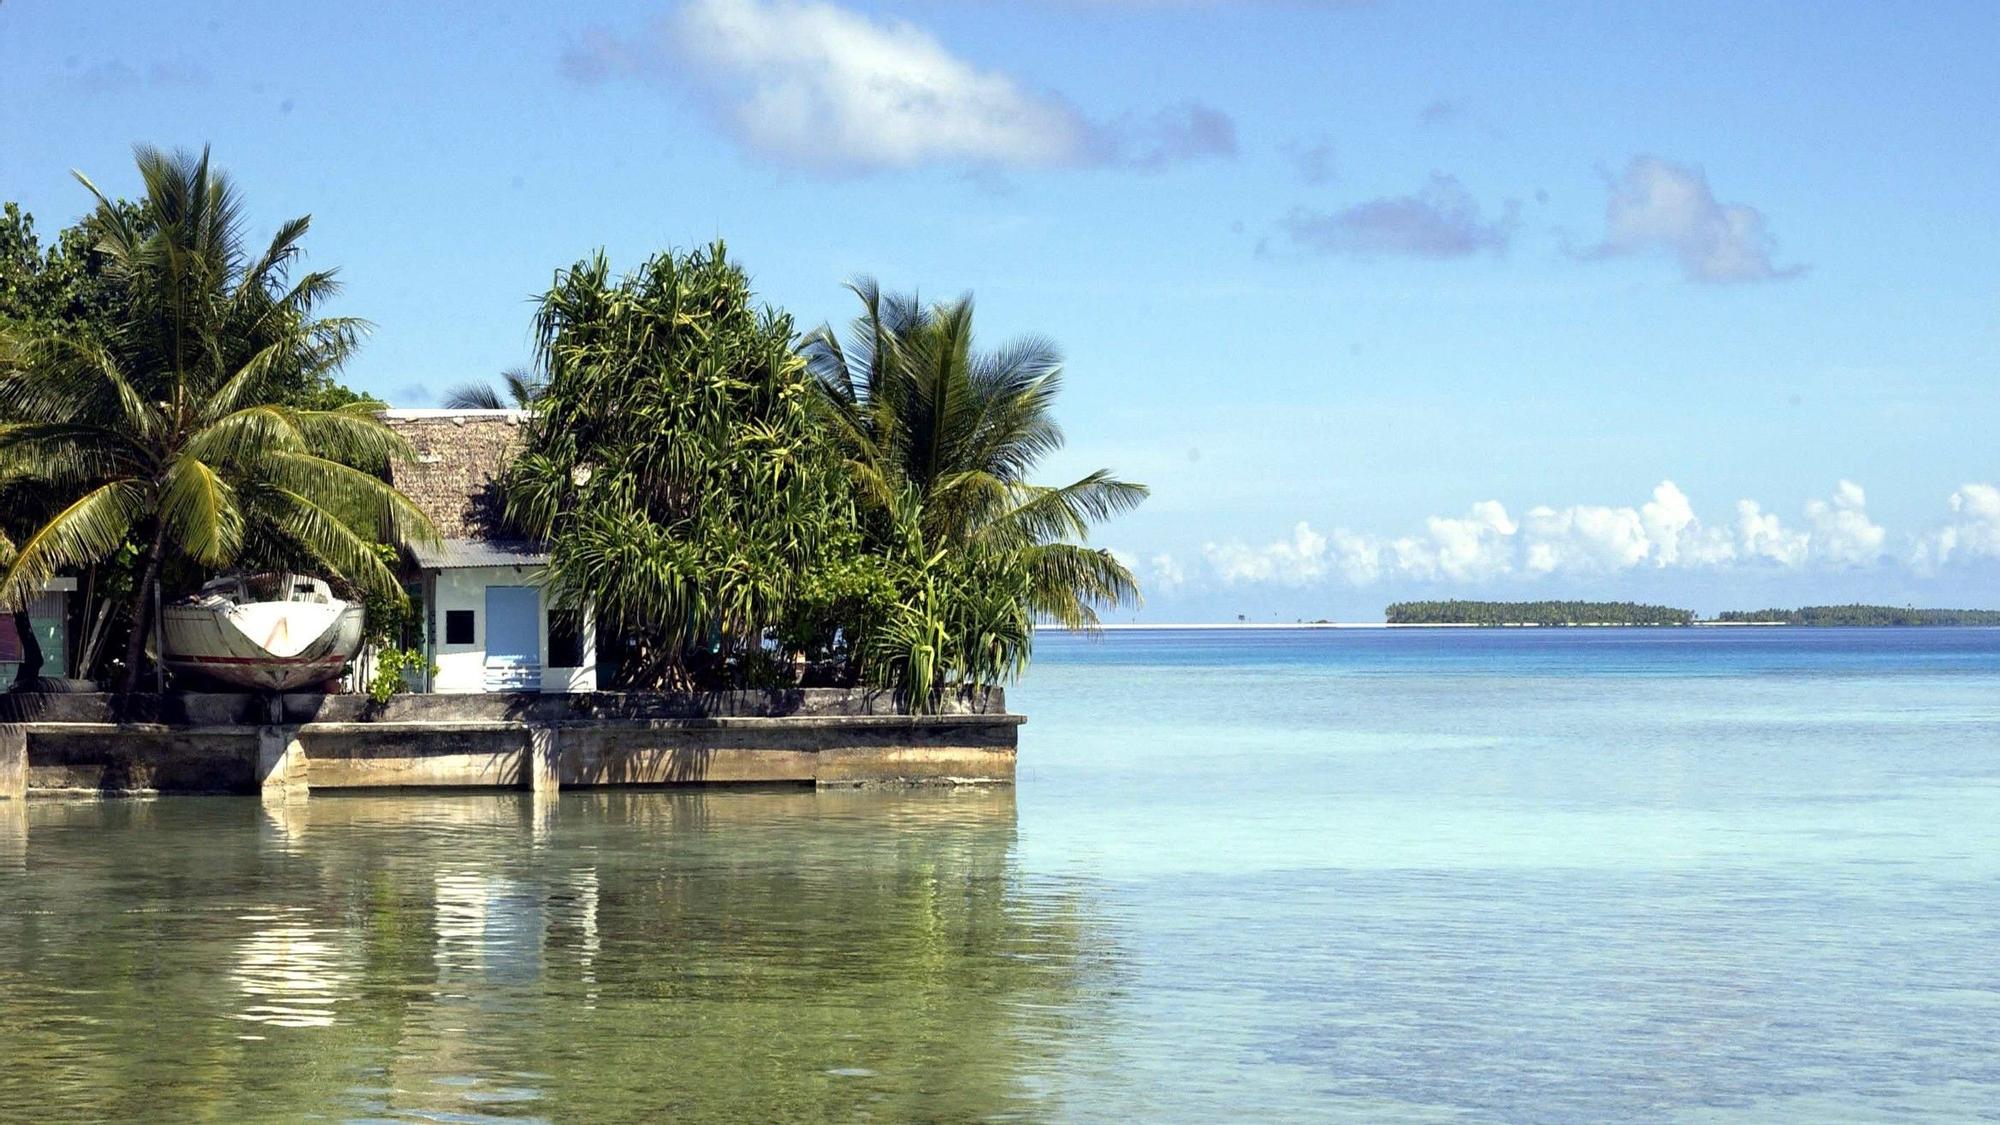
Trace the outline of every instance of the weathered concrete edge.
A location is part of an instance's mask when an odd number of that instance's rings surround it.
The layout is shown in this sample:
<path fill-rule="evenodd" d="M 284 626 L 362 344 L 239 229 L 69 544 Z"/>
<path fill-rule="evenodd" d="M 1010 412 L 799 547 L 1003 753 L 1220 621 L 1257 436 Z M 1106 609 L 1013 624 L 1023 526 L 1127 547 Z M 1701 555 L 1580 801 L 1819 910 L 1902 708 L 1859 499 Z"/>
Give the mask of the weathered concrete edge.
<path fill-rule="evenodd" d="M 564 786 L 678 785 L 782 782 L 825 786 L 1003 784 L 1013 781 L 1020 715 L 1001 713 L 907 715 L 806 713 L 779 717 L 719 715 L 696 718 L 554 718 L 550 720 L 336 721 L 257 725 L 54 721 L 0 726 L 0 786 L 6 783 L 7 730 L 17 732 L 20 790 L 53 795 L 195 792 L 262 792 L 267 799 L 301 799 L 313 789 L 443 788 L 556 790 Z"/>

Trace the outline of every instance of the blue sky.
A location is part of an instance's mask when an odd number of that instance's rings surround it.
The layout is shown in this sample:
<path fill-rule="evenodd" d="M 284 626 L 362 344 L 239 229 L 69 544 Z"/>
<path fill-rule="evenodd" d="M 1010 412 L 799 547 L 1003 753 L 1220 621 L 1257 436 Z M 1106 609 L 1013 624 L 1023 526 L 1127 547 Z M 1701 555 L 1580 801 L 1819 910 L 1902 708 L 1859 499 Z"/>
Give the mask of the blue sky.
<path fill-rule="evenodd" d="M 988 340 L 1034 331 L 1057 339 L 1069 358 L 1063 417 L 1072 439 L 1050 478 L 1106 465 L 1155 487 L 1151 502 L 1098 537 L 1136 560 L 1153 620 L 1371 618 L 1396 597 L 1635 597 L 1712 609 L 1842 599 L 2000 606 L 2000 393 L 2000 146 L 1991 131 L 2000 7 L 1984 5 L 1342 3 L 1063 0 L 889 4 L 716 0 L 578 5 L 0 2 L 0 190 L 54 228 L 84 210 L 73 167 L 112 191 L 131 190 L 130 144 L 209 145 L 247 191 L 258 230 L 309 210 L 313 262 L 343 269 L 342 311 L 377 323 L 349 381 L 405 406 L 528 359 L 530 299 L 557 269 L 601 246 L 626 265 L 657 249 L 726 237 L 766 297 L 810 324 L 851 314 L 841 281 L 858 273 L 937 295 L 974 291 Z"/>

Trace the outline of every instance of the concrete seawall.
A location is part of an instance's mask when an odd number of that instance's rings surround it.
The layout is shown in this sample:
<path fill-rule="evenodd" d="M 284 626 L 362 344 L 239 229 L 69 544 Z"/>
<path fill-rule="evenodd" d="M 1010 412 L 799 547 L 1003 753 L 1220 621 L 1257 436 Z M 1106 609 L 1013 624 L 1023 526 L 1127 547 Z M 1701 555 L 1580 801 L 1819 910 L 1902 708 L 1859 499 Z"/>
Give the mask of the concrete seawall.
<path fill-rule="evenodd" d="M 756 783 L 817 785 L 1009 783 L 1014 777 L 1019 715 L 1008 714 L 1001 691 L 970 693 L 947 701 L 940 715 L 908 715 L 883 693 L 835 688 L 697 694 L 405 695 L 378 706 L 359 696 L 193 694 L 135 697 L 120 708 L 101 694 L 0 697 L 0 799 L 34 794 L 255 792 L 290 800 L 315 791 L 411 787 L 556 790 L 567 787 Z"/>

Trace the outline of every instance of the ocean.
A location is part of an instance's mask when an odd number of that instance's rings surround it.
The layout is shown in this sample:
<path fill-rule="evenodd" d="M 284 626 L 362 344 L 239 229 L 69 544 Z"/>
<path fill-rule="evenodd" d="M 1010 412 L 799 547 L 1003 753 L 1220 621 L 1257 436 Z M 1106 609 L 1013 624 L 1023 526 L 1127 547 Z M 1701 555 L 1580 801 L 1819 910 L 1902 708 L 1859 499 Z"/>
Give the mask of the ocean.
<path fill-rule="evenodd" d="M 2000 630 L 1580 629 L 1147 631 L 1038 636 L 1034 665 L 1009 702 L 1025 714 L 1018 786 L 1001 790 L 568 792 L 551 805 L 520 795 L 324 796 L 273 811 L 248 798 L 0 804 L 0 1118 L 447 1120 L 1686 1121 L 1992 1120 L 2000 1103 Z"/>

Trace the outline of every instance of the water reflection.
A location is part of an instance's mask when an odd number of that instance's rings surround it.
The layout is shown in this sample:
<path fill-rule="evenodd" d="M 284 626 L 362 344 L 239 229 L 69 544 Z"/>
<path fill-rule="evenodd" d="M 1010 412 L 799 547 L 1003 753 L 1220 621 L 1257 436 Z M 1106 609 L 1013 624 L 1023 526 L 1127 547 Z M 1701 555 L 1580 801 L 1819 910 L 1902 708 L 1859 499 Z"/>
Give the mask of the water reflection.
<path fill-rule="evenodd" d="M 244 1006 L 236 1015 L 241 1020 L 291 1028 L 326 1027 L 335 1023 L 335 1009 L 349 977 L 340 965 L 339 930 L 312 925 L 306 908 L 281 908 L 271 913 L 242 915 L 238 920 L 255 927 L 238 945 L 231 974 L 244 998 Z"/>
<path fill-rule="evenodd" d="M 1051 1115 L 1062 1058 L 1089 1032 L 1114 971 L 1089 901 L 1072 886 L 1040 887 L 1017 871 L 1013 793 L 830 793 L 581 792 L 561 796 L 326 798 L 275 807 L 244 799 L 29 806 L 15 838 L 0 819 L 0 1057 L 0 1119 L 28 1113 L 102 1117 L 447 1117 L 451 1119 Z"/>

